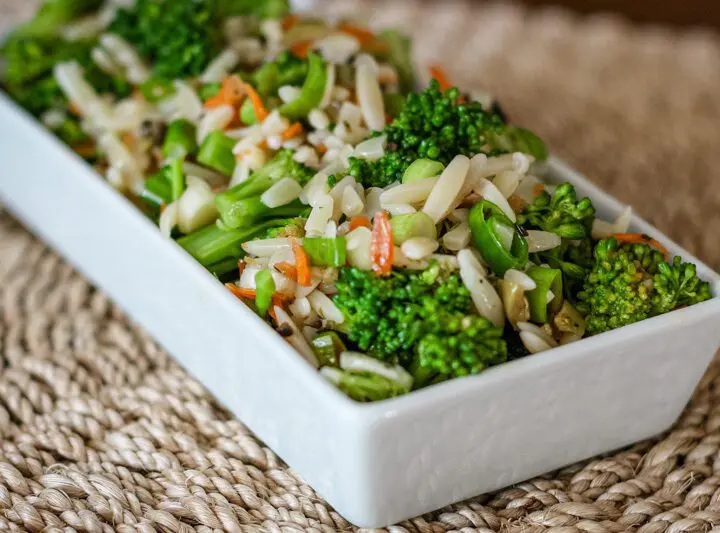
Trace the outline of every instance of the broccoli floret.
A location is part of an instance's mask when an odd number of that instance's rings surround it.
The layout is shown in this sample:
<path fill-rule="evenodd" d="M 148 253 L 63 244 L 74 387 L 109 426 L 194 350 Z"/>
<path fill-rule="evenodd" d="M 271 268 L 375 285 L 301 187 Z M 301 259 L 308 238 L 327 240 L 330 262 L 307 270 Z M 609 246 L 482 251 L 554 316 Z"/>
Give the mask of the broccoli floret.
<path fill-rule="evenodd" d="M 387 151 L 383 157 L 373 162 L 351 158 L 348 172 L 366 187 L 372 186 L 383 187 L 400 179 L 409 165 L 418 158 L 425 158 L 441 162 L 445 166 L 458 154 L 471 156 L 482 151 L 490 132 L 503 130 L 504 126 L 500 117 L 484 110 L 479 102 L 462 102 L 459 91 L 454 88 L 442 92 L 434 79 L 423 92 L 409 94 L 402 111 L 382 132 L 387 138 Z"/>
<path fill-rule="evenodd" d="M 559 185 L 552 196 L 545 191 L 538 195 L 533 203 L 527 206 L 525 210 L 518 218 L 518 223 L 524 226 L 554 233 L 565 239 L 579 240 L 589 237 L 596 210 L 588 197 L 578 201 L 573 185 L 566 183 Z"/>
<path fill-rule="evenodd" d="M 213 1 L 137 0 L 133 7 L 119 9 L 108 30 L 128 40 L 142 55 L 152 63 L 157 76 L 173 79 L 198 76 L 220 50 L 222 39 Z"/>
<path fill-rule="evenodd" d="M 582 290 L 578 294 L 577 308 L 586 318 L 588 334 L 595 334 L 631 324 L 669 311 L 679 306 L 693 304 L 710 298 L 709 285 L 697 278 L 694 265 L 682 262 L 678 257 L 671 263 L 665 263 L 662 253 L 647 244 L 619 244 L 615 238 L 599 241 L 595 248 L 595 265 L 585 280 Z"/>
<path fill-rule="evenodd" d="M 307 207 L 297 200 L 289 204 L 274 208 L 267 207 L 261 200 L 261 195 L 276 182 L 283 178 L 288 177 L 295 180 L 302 185 L 306 184 L 314 175 L 314 171 L 293 159 L 294 151 L 290 150 L 281 150 L 267 164 L 253 174 L 246 180 L 216 197 L 216 203 L 220 218 L 227 228 L 239 228 L 254 224 L 259 221 L 280 217 L 300 217 L 307 211 Z"/>
<path fill-rule="evenodd" d="M 344 371 L 334 368 L 325 370 L 327 376 L 337 387 L 351 398 L 360 402 L 373 402 L 406 394 L 410 391 L 396 382 L 378 374 L 369 372 L 356 372 Z"/>
<path fill-rule="evenodd" d="M 495 326 L 484 317 L 441 312 L 435 318 L 436 323 L 432 332 L 425 334 L 417 344 L 417 357 L 414 374 L 417 386 L 429 381 L 434 381 L 477 374 L 489 367 L 507 361 L 507 346 L 503 336 L 503 330 Z"/>
<path fill-rule="evenodd" d="M 444 274 L 436 263 L 423 271 L 393 271 L 389 277 L 378 277 L 371 273 L 352 268 L 342 268 L 336 286 L 338 291 L 333 300 L 347 318 L 342 328 L 349 341 L 359 349 L 381 360 L 402 365 L 411 370 L 420 386 L 426 383 L 480 372 L 489 365 L 504 361 L 507 353 L 501 329 L 496 328 L 485 319 L 471 314 L 472 304 L 469 293 L 456 274 Z"/>
<path fill-rule="evenodd" d="M 652 302 L 654 314 L 662 314 L 677 308 L 692 305 L 710 299 L 711 295 L 709 283 L 699 279 L 696 273 L 696 265 L 683 262 L 681 258 L 676 256 L 671 263 L 659 263 L 658 272 L 654 277 Z"/>

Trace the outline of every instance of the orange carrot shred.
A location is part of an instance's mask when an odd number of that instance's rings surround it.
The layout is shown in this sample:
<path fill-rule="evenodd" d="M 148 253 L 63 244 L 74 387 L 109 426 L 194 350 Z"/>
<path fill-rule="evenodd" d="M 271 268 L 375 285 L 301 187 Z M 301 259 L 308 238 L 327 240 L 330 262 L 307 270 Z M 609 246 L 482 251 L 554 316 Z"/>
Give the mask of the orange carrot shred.
<path fill-rule="evenodd" d="M 342 22 L 337 25 L 337 30 L 353 37 L 360 43 L 361 47 L 364 51 L 379 54 L 387 52 L 389 50 L 389 46 L 386 41 L 376 36 L 371 30 L 346 22 Z"/>
<path fill-rule="evenodd" d="M 351 231 L 359 227 L 371 228 L 371 224 L 369 218 L 363 215 L 359 215 L 357 216 L 353 216 L 350 220 L 349 227 L 350 231 Z"/>
<path fill-rule="evenodd" d="M 293 240 L 292 247 L 295 258 L 297 273 L 297 282 L 302 286 L 311 286 L 311 272 L 309 258 L 305 251 L 297 240 Z"/>
<path fill-rule="evenodd" d="M 274 264 L 274 268 L 282 274 L 288 278 L 297 281 L 298 275 L 297 268 L 293 265 L 287 262 L 279 262 Z"/>
<path fill-rule="evenodd" d="M 252 289 L 243 288 L 239 287 L 233 283 L 226 283 L 225 286 L 228 289 L 237 297 L 241 299 L 249 299 L 254 300 L 256 297 L 256 290 Z"/>
<path fill-rule="evenodd" d="M 327 147 L 323 144 L 318 144 L 315 148 L 320 154 L 324 154 L 328 151 Z"/>
<path fill-rule="evenodd" d="M 655 248 L 662 253 L 666 258 L 669 257 L 669 251 L 659 242 L 655 239 L 647 235 L 640 233 L 616 233 L 610 236 L 614 238 L 620 243 L 625 244 L 647 244 Z"/>
<path fill-rule="evenodd" d="M 281 137 L 284 140 L 288 140 L 299 135 L 303 133 L 303 125 L 299 122 L 295 122 L 289 126 L 286 130 L 282 132 Z"/>
<path fill-rule="evenodd" d="M 296 56 L 302 58 L 306 58 L 310 49 L 312 43 L 308 40 L 304 40 L 293 44 L 290 48 L 290 52 Z"/>
<path fill-rule="evenodd" d="M 281 27 L 284 32 L 288 32 L 290 30 L 298 23 L 299 19 L 298 15 L 292 14 L 288 14 L 281 19 Z"/>
<path fill-rule="evenodd" d="M 543 184 L 539 183 L 533 187 L 532 192 L 533 197 L 537 197 L 545 191 L 545 188 Z"/>
<path fill-rule="evenodd" d="M 452 86 L 443 67 L 437 65 L 433 65 L 429 67 L 429 71 L 432 78 L 436 80 L 439 84 L 441 90 L 444 91 L 451 88 Z"/>
<path fill-rule="evenodd" d="M 268 112 L 261 98 L 252 86 L 246 83 L 242 82 L 248 97 L 252 103 L 256 118 L 258 122 L 262 122 L 268 117 Z"/>
<path fill-rule="evenodd" d="M 390 219 L 386 211 L 381 211 L 374 216 L 370 249 L 372 269 L 378 276 L 385 276 L 391 273 L 394 256 L 394 247 Z"/>
<path fill-rule="evenodd" d="M 74 102 L 70 101 L 69 104 L 68 108 L 71 113 L 77 116 L 81 116 L 81 111 L 78 105 Z"/>
<path fill-rule="evenodd" d="M 371 41 L 375 39 L 375 34 L 371 31 L 365 28 L 363 28 L 347 22 L 340 22 L 337 26 L 338 30 L 351 36 L 356 38 L 359 42 L 362 45 Z"/>
<path fill-rule="evenodd" d="M 235 108 L 239 107 L 245 97 L 244 82 L 236 75 L 232 75 L 224 79 L 220 89 L 217 94 L 205 102 L 205 107 L 209 109 L 215 108 L 224 105 L 229 105 Z"/>
<path fill-rule="evenodd" d="M 72 148 L 78 155 L 85 157 L 89 157 L 95 154 L 96 150 L 95 143 L 91 141 L 87 141 L 79 144 L 73 145 Z"/>
<path fill-rule="evenodd" d="M 247 264 L 243 259 L 239 259 L 238 262 L 238 266 L 239 274 L 242 274 L 245 269 L 247 265 Z"/>

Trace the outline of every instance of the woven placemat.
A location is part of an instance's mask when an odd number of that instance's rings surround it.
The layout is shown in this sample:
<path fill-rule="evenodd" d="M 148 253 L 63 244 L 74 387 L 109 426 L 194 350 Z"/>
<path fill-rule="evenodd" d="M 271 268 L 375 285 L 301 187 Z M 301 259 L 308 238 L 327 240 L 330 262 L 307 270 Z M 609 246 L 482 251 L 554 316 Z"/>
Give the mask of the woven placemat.
<path fill-rule="evenodd" d="M 176 532 L 245 531 L 335 531 L 353 529 L 306 484 L 223 408 L 142 331 L 61 259 L 6 215 L 0 217 L 0 430 L 0 531 Z M 720 228 L 720 192 L 717 169 L 720 163 L 720 41 L 716 35 L 633 27 L 611 18 L 578 19 L 562 11 L 528 12 L 519 7 L 441 2 L 429 4 L 396 0 L 392 2 L 331 2 L 324 10 L 331 15 L 363 8 L 378 24 L 406 26 L 417 38 L 417 59 L 442 62 L 460 86 L 489 88 L 498 93 L 512 118 L 538 131 L 557 152 L 717 269 L 720 265 L 720 249 L 715 232 Z M 644 533 L 705 532 L 720 522 L 720 366 L 714 364 L 675 429 L 658 439 L 400 524 L 389 531 L 552 531 L 558 533 L 636 531 Z M 6 24 L 32 3 L 0 0 L 0 25 Z"/>

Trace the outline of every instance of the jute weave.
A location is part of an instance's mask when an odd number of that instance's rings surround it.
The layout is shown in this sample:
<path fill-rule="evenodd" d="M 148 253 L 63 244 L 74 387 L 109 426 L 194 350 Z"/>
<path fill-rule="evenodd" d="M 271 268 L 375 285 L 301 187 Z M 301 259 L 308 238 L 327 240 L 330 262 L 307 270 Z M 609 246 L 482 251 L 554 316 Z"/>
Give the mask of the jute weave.
<path fill-rule="evenodd" d="M 144 333 L 70 267 L 7 215 L 0 216 L 0 501 L 0 531 L 174 532 L 247 531 L 335 531 L 352 529 L 318 495 L 227 412 Z M 634 204 L 642 214 L 714 267 L 720 267 L 720 185 L 717 170 L 720 166 L 720 38 L 710 33 L 676 33 L 666 30 L 633 27 L 609 18 L 579 19 L 559 11 L 528 12 L 517 7 L 440 2 L 431 5 L 402 0 L 390 2 L 334 2 L 322 5 L 328 14 L 374 8 L 378 24 L 401 24 L 417 36 L 417 57 L 426 62 L 442 62 L 460 86 L 489 88 L 499 94 L 512 119 L 537 130 L 557 153 L 625 201 Z M 419 531 L 600 533 L 632 530 L 644 533 L 702 532 L 720 524 L 720 365 L 713 365 L 675 429 L 659 438 L 390 528 L 392 532 Z M 35 2 L 0 0 L 0 25 L 7 25 Z"/>

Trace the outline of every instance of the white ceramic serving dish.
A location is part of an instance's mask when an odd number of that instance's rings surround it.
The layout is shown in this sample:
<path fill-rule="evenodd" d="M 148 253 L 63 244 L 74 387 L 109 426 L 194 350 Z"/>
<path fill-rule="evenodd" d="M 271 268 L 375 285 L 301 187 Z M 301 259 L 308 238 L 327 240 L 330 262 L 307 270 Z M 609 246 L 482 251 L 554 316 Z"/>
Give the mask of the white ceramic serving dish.
<path fill-rule="evenodd" d="M 349 521 L 362 526 L 383 526 L 487 491 L 497 489 L 556 468 L 649 437 L 668 428 L 682 410 L 720 343 L 720 277 L 643 221 L 633 218 L 633 230 L 650 233 L 671 250 L 698 264 L 700 275 L 713 283 L 714 300 L 488 370 L 480 376 L 447 382 L 403 397 L 373 404 L 354 403 L 326 382 L 268 326 L 237 300 L 176 244 L 162 237 L 154 226 L 86 164 L 25 113 L 0 94 L 0 200 L 126 310 L 253 431 L 299 473 Z M 582 194 L 591 196 L 602 217 L 613 218 L 623 207 L 558 160 L 550 162 L 555 179 L 571 181 Z"/>

